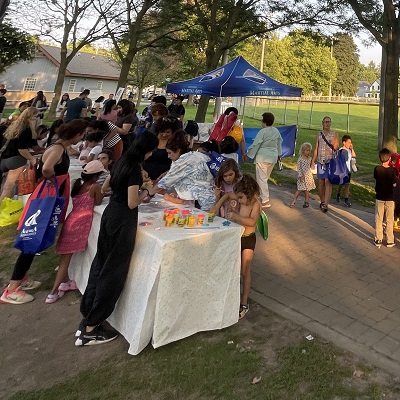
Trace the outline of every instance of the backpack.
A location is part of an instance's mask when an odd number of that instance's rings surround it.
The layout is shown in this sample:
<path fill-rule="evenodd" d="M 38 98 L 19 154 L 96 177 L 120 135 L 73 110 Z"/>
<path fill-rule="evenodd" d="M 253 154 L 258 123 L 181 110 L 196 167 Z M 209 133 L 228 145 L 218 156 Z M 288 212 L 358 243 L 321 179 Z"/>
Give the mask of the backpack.
<path fill-rule="evenodd" d="M 210 152 L 212 153 L 204 153 L 210 157 L 210 161 L 207 162 L 207 165 L 210 171 L 214 178 L 216 178 L 220 169 L 222 164 L 226 161 L 227 161 L 227 158 L 218 153 L 214 151 Z"/>
<path fill-rule="evenodd" d="M 241 126 L 235 125 L 233 125 L 227 136 L 229 136 L 233 137 L 236 141 L 236 142 L 240 144 L 243 138 L 243 128 L 242 130 Z"/>

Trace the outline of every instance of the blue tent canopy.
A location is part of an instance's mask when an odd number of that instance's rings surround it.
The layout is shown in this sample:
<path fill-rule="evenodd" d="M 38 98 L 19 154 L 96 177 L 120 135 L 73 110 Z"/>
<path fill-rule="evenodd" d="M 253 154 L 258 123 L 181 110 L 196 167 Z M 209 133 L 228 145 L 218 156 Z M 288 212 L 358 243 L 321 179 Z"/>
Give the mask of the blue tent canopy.
<path fill-rule="evenodd" d="M 302 89 L 297 87 L 284 84 L 277 81 L 264 74 L 249 63 L 242 57 L 242 56 L 238 56 L 237 58 L 217 69 L 195 78 L 183 81 L 171 83 L 167 85 L 167 92 L 177 94 L 193 94 L 220 97 L 272 96 L 295 97 L 301 97 Z"/>

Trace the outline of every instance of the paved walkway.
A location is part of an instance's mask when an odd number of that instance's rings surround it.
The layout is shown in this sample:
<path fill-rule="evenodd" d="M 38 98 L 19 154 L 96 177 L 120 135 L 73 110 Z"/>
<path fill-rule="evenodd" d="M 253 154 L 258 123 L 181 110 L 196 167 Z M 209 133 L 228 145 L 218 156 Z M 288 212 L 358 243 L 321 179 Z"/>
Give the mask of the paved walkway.
<path fill-rule="evenodd" d="M 373 209 L 368 211 L 331 204 L 328 214 L 321 213 L 318 201 L 311 200 L 309 209 L 302 209 L 304 197 L 299 198 L 295 208 L 288 207 L 293 195 L 286 190 L 270 185 L 272 207 L 266 210 L 269 220 L 269 239 L 265 243 L 259 236 L 252 268 L 252 288 L 251 299 L 268 308 L 280 315 L 301 325 L 312 335 L 319 335 L 339 346 L 360 355 L 368 361 L 397 375 L 400 368 L 400 265 L 399 261 L 400 241 L 395 248 L 376 248 L 373 243 L 374 219 Z"/>

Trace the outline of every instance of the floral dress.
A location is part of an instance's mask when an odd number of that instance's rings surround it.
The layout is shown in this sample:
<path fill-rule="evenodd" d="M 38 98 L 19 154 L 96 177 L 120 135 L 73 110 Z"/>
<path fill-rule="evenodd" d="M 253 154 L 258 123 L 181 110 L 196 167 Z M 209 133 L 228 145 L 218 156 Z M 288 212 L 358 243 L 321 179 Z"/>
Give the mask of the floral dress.
<path fill-rule="evenodd" d="M 306 158 L 302 156 L 298 158 L 297 167 L 298 171 L 297 184 L 297 190 L 304 190 L 309 191 L 316 188 L 314 180 L 310 167 L 311 161 L 310 157 Z M 301 179 L 304 178 L 304 180 Z"/>

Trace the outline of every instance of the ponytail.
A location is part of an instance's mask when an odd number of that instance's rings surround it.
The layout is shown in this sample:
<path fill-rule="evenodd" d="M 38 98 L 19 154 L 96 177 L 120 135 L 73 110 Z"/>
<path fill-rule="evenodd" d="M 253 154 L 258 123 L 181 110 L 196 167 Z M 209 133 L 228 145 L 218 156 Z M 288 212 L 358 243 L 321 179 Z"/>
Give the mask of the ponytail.
<path fill-rule="evenodd" d="M 81 174 L 81 178 L 76 179 L 72 187 L 71 193 L 71 197 L 74 197 L 79 194 L 80 191 L 84 183 L 96 178 L 95 181 L 99 177 L 101 173 L 85 174 L 87 173 L 82 172 Z"/>

